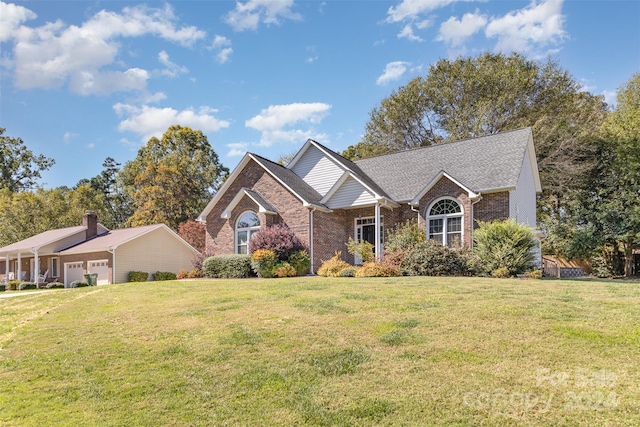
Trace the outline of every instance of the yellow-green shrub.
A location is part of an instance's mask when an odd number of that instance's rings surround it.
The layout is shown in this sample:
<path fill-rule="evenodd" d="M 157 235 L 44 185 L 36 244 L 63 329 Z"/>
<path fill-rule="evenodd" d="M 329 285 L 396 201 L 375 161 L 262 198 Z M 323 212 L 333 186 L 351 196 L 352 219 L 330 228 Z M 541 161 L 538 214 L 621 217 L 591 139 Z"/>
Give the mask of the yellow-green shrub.
<path fill-rule="evenodd" d="M 287 262 L 283 262 L 277 264 L 273 269 L 273 276 L 280 278 L 285 277 L 296 277 L 297 273 L 296 269 Z"/>
<path fill-rule="evenodd" d="M 332 277 L 339 277 L 340 273 L 343 269 L 351 267 L 348 263 L 341 259 L 341 251 L 337 251 L 333 257 L 328 260 L 324 261 L 319 269 L 318 268 L 317 274 L 321 276 Z"/>
<path fill-rule="evenodd" d="M 274 269 L 278 261 L 278 256 L 274 250 L 268 249 L 258 249 L 252 253 L 251 258 L 251 266 L 253 270 L 259 277 L 264 278 L 269 278 L 274 277 Z"/>
<path fill-rule="evenodd" d="M 400 270 L 396 267 L 392 265 L 384 263 L 370 262 L 365 262 L 360 268 L 355 271 L 355 277 L 392 277 L 401 275 Z"/>

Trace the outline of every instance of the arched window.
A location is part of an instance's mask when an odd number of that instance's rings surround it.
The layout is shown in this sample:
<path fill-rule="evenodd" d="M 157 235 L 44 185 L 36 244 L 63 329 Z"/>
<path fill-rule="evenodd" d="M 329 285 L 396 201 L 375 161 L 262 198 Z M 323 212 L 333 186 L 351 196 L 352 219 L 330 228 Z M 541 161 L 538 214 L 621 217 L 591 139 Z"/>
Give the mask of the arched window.
<path fill-rule="evenodd" d="M 236 254 L 248 254 L 248 244 L 252 235 L 260 229 L 260 221 L 258 216 L 255 212 L 247 211 L 241 214 L 236 224 L 235 232 L 236 242 Z"/>
<path fill-rule="evenodd" d="M 431 207 L 428 212 L 427 222 L 428 226 L 427 230 L 429 239 L 435 240 L 450 247 L 462 245 L 463 215 L 461 205 L 454 199 L 447 198 L 436 201 Z"/>

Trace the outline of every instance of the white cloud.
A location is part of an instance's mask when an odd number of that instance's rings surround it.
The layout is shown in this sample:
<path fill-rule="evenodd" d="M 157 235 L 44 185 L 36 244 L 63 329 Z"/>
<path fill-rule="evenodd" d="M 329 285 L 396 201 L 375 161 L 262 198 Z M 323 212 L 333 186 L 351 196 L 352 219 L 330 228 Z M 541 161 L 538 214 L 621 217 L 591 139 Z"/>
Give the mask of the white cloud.
<path fill-rule="evenodd" d="M 118 125 L 118 130 L 123 131 L 129 131 L 140 135 L 143 143 L 153 136 L 160 137 L 166 130 L 169 126 L 174 125 L 186 126 L 200 130 L 203 132 L 214 132 L 229 127 L 230 123 L 227 121 L 219 119 L 214 116 L 217 110 L 206 106 L 202 107 L 197 111 L 190 108 L 180 111 L 170 108 L 161 108 L 146 106 L 139 107 L 129 104 L 118 103 L 113 106 L 116 113 L 120 116 L 127 117 Z"/>
<path fill-rule="evenodd" d="M 93 149 L 95 147 L 95 143 L 89 143 L 85 146 L 89 149 Z"/>
<path fill-rule="evenodd" d="M 159 62 L 165 66 L 166 68 L 160 71 L 161 74 L 171 78 L 174 78 L 181 74 L 188 73 L 188 68 L 184 66 L 180 66 L 173 62 L 169 60 L 169 56 L 164 50 L 158 53 L 158 58 Z"/>
<path fill-rule="evenodd" d="M 329 112 L 331 105 L 323 103 L 294 103 L 283 105 L 273 105 L 263 110 L 258 114 L 245 122 L 245 126 L 255 129 L 261 132 L 260 146 L 269 146 L 280 142 L 293 143 L 303 141 L 309 138 L 314 138 L 324 140 L 328 139 L 326 135 L 315 131 L 314 126 L 319 124 Z M 298 129 L 292 129 L 295 124 Z M 305 127 L 305 129 L 300 129 L 298 127 Z M 307 123 L 309 126 L 302 126 Z"/>
<path fill-rule="evenodd" d="M 80 136 L 76 133 L 70 132 L 68 131 L 63 134 L 63 142 L 66 144 L 70 144 L 71 141 L 78 136 Z"/>
<path fill-rule="evenodd" d="M 228 157 L 235 157 L 244 155 L 248 150 L 249 143 L 230 143 L 225 145 L 229 148 L 229 150 L 227 154 Z"/>
<path fill-rule="evenodd" d="M 216 50 L 215 58 L 218 63 L 222 64 L 228 62 L 233 51 L 231 47 L 231 40 L 223 36 L 219 35 L 215 35 L 214 39 L 209 49 L 212 50 Z"/>
<path fill-rule="evenodd" d="M 411 65 L 409 62 L 399 61 L 395 61 L 387 64 L 383 73 L 377 80 L 376 83 L 379 85 L 384 85 L 392 81 L 397 80 L 407 71 L 407 67 Z"/>
<path fill-rule="evenodd" d="M 602 90 L 601 95 L 605 97 L 605 101 L 609 106 L 613 106 L 616 105 L 617 99 L 617 91 L 613 90 Z"/>
<path fill-rule="evenodd" d="M 388 9 L 388 13 L 387 22 L 391 23 L 395 23 L 409 20 L 413 20 L 420 16 L 421 14 L 430 12 L 437 9 L 448 5 L 458 0 L 403 0 L 400 4 L 394 7 L 393 6 Z"/>
<path fill-rule="evenodd" d="M 0 42 L 2 42 L 10 40 L 22 22 L 36 18 L 37 16 L 34 12 L 22 6 L 0 2 Z"/>
<path fill-rule="evenodd" d="M 563 28 L 564 22 L 564 17 L 561 13 L 563 0 L 548 0 L 540 2 L 533 0 L 528 6 L 520 10 L 511 12 L 502 17 L 494 19 L 487 25 L 485 33 L 488 38 L 497 38 L 496 50 L 507 52 L 511 51 L 530 52 L 551 44 L 558 44 L 567 36 Z"/>
<path fill-rule="evenodd" d="M 67 25 L 60 21 L 32 28 L 22 25 L 13 31 L 14 48 L 12 62 L 15 74 L 16 87 L 23 89 L 36 88 L 58 88 L 68 83 L 71 90 L 81 94 L 106 94 L 118 91 L 137 90 L 146 87 L 148 72 L 135 67 L 124 70 L 104 70 L 105 67 L 116 64 L 120 48 L 119 39 L 151 35 L 187 46 L 204 37 L 206 33 L 192 26 L 178 27 L 171 6 L 167 5 L 162 8 L 151 8 L 144 6 L 126 7 L 119 13 L 102 10 L 79 26 Z"/>
<path fill-rule="evenodd" d="M 415 35 L 414 33 L 412 24 L 406 24 L 400 32 L 397 37 L 400 38 L 405 38 L 409 40 L 410 41 L 418 41 L 420 42 L 425 41 L 420 37 Z"/>
<path fill-rule="evenodd" d="M 445 42 L 452 47 L 457 47 L 464 43 L 468 38 L 482 29 L 487 23 L 487 18 L 478 12 L 474 13 L 466 13 L 460 21 L 455 17 L 451 17 L 446 21 L 442 23 L 436 40 Z"/>
<path fill-rule="evenodd" d="M 261 22 L 268 25 L 273 24 L 280 24 L 281 19 L 301 20 L 301 16 L 291 10 L 295 0 L 250 0 L 244 3 L 237 1 L 235 8 L 226 15 L 225 22 L 231 26 L 235 31 L 256 30 Z"/>

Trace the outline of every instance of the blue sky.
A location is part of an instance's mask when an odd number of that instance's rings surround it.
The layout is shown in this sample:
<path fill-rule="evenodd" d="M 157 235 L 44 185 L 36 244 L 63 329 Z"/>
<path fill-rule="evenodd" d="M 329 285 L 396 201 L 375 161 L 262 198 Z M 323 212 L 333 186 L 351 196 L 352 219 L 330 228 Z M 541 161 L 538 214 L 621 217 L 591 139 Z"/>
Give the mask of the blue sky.
<path fill-rule="evenodd" d="M 640 0 L 457 1 L 453 0 L 341 1 L 270 0 L 142 2 L 110 1 L 52 1 L 0 2 L 0 127 L 6 128 L 6 135 L 21 137 L 32 151 L 55 158 L 56 164 L 42 176 L 45 187 L 68 186 L 98 174 L 107 155 L 125 164 L 152 135 L 159 136 L 171 125 L 178 124 L 202 130 L 226 167 L 233 169 L 247 150 L 275 160 L 300 148 L 307 138 L 313 138 L 338 152 L 359 141 L 371 109 L 392 92 L 416 76 L 425 75 L 430 65 L 441 59 L 486 52 L 520 52 L 532 59 L 553 58 L 589 91 L 615 102 L 615 91 L 640 69 Z"/>

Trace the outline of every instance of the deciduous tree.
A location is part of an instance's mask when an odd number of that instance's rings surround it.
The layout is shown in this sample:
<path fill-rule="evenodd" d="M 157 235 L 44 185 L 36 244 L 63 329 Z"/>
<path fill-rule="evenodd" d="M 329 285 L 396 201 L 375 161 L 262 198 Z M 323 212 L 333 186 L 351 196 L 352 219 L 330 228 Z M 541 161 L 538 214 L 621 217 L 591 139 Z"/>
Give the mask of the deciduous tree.
<path fill-rule="evenodd" d="M 53 158 L 48 158 L 41 154 L 36 155 L 28 149 L 21 138 L 15 138 L 4 135 L 5 129 L 0 127 L 0 152 L 2 156 L 0 159 L 0 189 L 6 188 L 13 192 L 26 190 L 35 188 L 41 176 L 41 172 L 48 170 L 55 162 Z"/>

